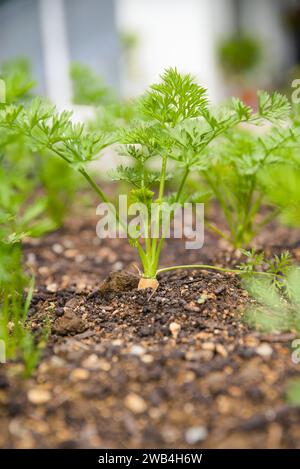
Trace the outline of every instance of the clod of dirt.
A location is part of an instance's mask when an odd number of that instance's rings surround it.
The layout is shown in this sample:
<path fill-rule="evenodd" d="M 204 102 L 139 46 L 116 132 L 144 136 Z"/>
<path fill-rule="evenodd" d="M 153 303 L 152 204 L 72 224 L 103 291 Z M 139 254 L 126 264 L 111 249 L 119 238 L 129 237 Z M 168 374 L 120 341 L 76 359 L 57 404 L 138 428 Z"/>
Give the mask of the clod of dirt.
<path fill-rule="evenodd" d="M 108 276 L 102 283 L 99 288 L 100 293 L 102 294 L 118 292 L 125 292 L 130 291 L 138 287 L 139 279 L 136 275 L 126 272 L 111 272 Z"/>
<path fill-rule="evenodd" d="M 81 301 L 76 298 L 72 298 L 72 299 L 68 301 L 63 309 L 64 312 L 63 315 L 56 320 L 54 326 L 54 332 L 58 334 L 58 335 L 62 335 L 75 334 L 83 332 L 87 327 L 83 320 L 78 314 L 75 310 L 81 305 Z"/>

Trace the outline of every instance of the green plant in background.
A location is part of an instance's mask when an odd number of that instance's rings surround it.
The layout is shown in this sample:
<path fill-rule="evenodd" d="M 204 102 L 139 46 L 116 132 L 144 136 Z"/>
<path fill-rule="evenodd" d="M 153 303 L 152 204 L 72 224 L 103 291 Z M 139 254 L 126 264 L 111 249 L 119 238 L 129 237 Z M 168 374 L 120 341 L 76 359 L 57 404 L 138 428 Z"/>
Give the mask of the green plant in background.
<path fill-rule="evenodd" d="M 98 106 L 108 104 L 113 98 L 112 90 L 109 89 L 104 83 L 103 79 L 88 66 L 80 63 L 73 63 L 70 70 L 70 76 L 72 81 L 73 93 L 73 104 Z"/>
<path fill-rule="evenodd" d="M 243 278 L 248 279 L 252 279 L 255 273 L 266 273 L 266 275 L 270 274 L 269 279 L 277 289 L 282 289 L 285 285 L 285 280 L 292 266 L 292 258 L 289 251 L 284 251 L 279 255 L 275 255 L 271 258 L 266 258 L 264 251 L 259 252 L 253 248 L 250 250 L 240 249 L 241 253 L 246 257 L 246 262 L 240 264 L 238 267 Z"/>
<path fill-rule="evenodd" d="M 266 195 L 267 201 L 274 206 L 279 208 L 281 221 L 285 224 L 292 227 L 296 227 L 300 226 L 300 143 L 298 137 L 288 144 L 283 153 L 283 158 L 276 164 L 269 168 L 260 175 L 260 182 Z M 300 131 L 300 106 L 294 104 L 291 115 L 291 119 L 295 134 L 299 137 Z"/>
<path fill-rule="evenodd" d="M 236 247 L 247 246 L 260 230 L 272 220 L 284 206 L 283 199 L 280 198 L 282 190 L 278 188 L 279 192 L 275 192 L 275 184 L 280 176 L 278 165 L 281 164 L 287 173 L 292 168 L 292 161 L 288 154 L 289 150 L 299 141 L 299 130 L 292 127 L 282 128 L 279 125 L 282 119 L 278 118 L 277 126 L 267 131 L 262 135 L 257 135 L 253 130 L 237 129 L 230 131 L 220 139 L 215 147 L 210 147 L 206 153 L 206 167 L 200 170 L 201 178 L 219 204 L 225 218 L 229 235 L 213 225 L 209 225 L 209 227 L 228 240 Z M 262 209 L 267 202 L 273 201 L 264 215 Z M 282 117 L 289 111 L 281 106 Z M 291 202 L 297 204 L 295 196 Z M 273 120 L 277 120 L 277 116 Z"/>
<path fill-rule="evenodd" d="M 47 198 L 45 205 L 45 211 L 53 220 L 57 227 L 61 225 L 66 214 L 67 209 L 70 208 L 75 194 L 75 189 L 80 186 L 80 179 L 67 165 L 63 165 L 59 160 L 51 158 L 46 158 L 40 159 L 34 148 L 30 149 L 26 144 L 26 140 L 21 134 L 17 138 L 11 136 L 9 129 L 0 129 L 0 153 L 2 162 L 5 166 L 6 175 L 13 173 L 13 178 L 17 179 L 17 173 L 22 178 L 23 174 L 27 174 L 27 178 L 36 180 L 37 190 L 41 190 L 44 199 Z M 16 59 L 2 64 L 0 70 L 6 86 L 6 105 L 22 103 L 29 104 L 33 98 L 32 89 L 36 84 L 32 78 L 30 65 L 26 59 Z"/>
<path fill-rule="evenodd" d="M 74 194 L 77 178 L 71 168 L 61 162 L 45 155 L 44 159 L 39 158 L 35 147 L 29 147 L 25 134 L 19 133 L 14 133 L 9 125 L 1 127 L 0 132 L 0 339 L 6 343 L 6 354 L 8 359 L 22 359 L 25 367 L 25 374 L 29 375 L 37 362 L 46 336 L 46 329 L 42 328 L 39 338 L 33 336 L 27 325 L 26 320 L 33 289 L 33 280 L 25 274 L 22 256 L 22 241 L 25 236 L 38 237 L 49 231 L 56 229 L 61 223 Z M 16 117 L 24 105 L 31 106 L 32 97 L 31 92 L 34 83 L 31 77 L 30 68 L 26 60 L 21 59 L 2 64 L 1 75 L 5 81 L 7 94 L 4 104 L 0 105 L 0 113 L 14 109 L 12 116 Z M 24 288 L 29 290 L 26 299 L 24 295 Z"/>
<path fill-rule="evenodd" d="M 277 93 L 270 95 L 265 92 L 258 92 L 258 112 L 255 113 L 238 99 L 233 98 L 228 107 L 214 113 L 207 108 L 199 120 L 190 120 L 176 126 L 171 137 L 176 141 L 176 145 L 170 153 L 170 157 L 182 166 L 186 175 L 196 171 L 200 174 L 202 185 L 202 192 L 209 191 L 218 202 L 226 220 L 229 231 L 229 236 L 218 227 L 208 223 L 209 227 L 219 235 L 229 240 L 235 247 L 246 246 L 260 229 L 265 224 L 274 216 L 273 212 L 260 222 L 256 224 L 256 217 L 262 206 L 263 200 L 263 194 L 258 177 L 263 168 L 285 159 L 286 148 L 295 144 L 299 140 L 298 129 L 291 126 L 282 129 L 281 124 L 289 118 L 290 108 L 287 98 Z M 239 127 L 241 123 L 253 124 L 257 127 L 262 126 L 267 122 L 273 123 L 273 129 L 258 136 L 253 126 L 251 130 Z"/>
<path fill-rule="evenodd" d="M 26 236 L 41 236 L 56 226 L 51 218 L 46 216 L 47 197 L 36 197 L 37 181 L 19 173 L 6 172 L 6 165 L 2 163 L 0 170 L 0 294 L 0 339 L 5 342 L 7 359 L 22 359 L 25 369 L 25 375 L 29 375 L 37 362 L 47 333 L 44 327 L 40 334 L 40 338 L 36 339 L 26 325 L 26 321 L 33 290 L 33 277 L 29 278 L 24 271 L 22 256 L 22 239 Z M 24 299 L 24 292 L 28 288 L 27 295 Z"/>
<path fill-rule="evenodd" d="M 26 58 L 19 58 L 5 62 L 0 65 L 0 78 L 5 81 L 6 89 L 6 103 L 9 104 L 14 103 L 20 101 L 25 102 L 32 98 L 31 90 L 35 87 L 36 83 L 32 78 L 31 73 L 31 68 L 29 63 Z"/>
<path fill-rule="evenodd" d="M 286 390 L 286 399 L 287 403 L 293 406 L 300 406 L 300 380 L 295 378 L 289 381 Z"/>
<path fill-rule="evenodd" d="M 88 128 L 92 131 L 113 132 L 128 125 L 134 119 L 139 117 L 137 104 L 135 100 L 122 100 L 117 97 L 114 91 L 105 85 L 101 76 L 94 72 L 89 66 L 78 63 L 74 63 L 71 67 L 70 74 L 73 87 L 73 100 L 74 104 L 93 106 L 95 114 L 94 118 L 90 119 L 88 123 Z"/>
<path fill-rule="evenodd" d="M 269 169 L 266 173 L 262 175 L 261 182 L 265 192 L 267 201 L 279 209 L 280 219 L 282 223 L 291 227 L 300 227 L 300 164 L 295 163 L 289 165 L 285 164 L 277 165 Z"/>
<path fill-rule="evenodd" d="M 289 267 L 285 264 L 279 282 L 275 282 L 270 278 L 248 278 L 245 282 L 245 286 L 255 301 L 255 304 L 249 305 L 245 314 L 245 319 L 251 326 L 263 331 L 273 332 L 286 331 L 293 331 L 300 334 L 300 270 L 296 267 Z"/>
<path fill-rule="evenodd" d="M 22 360 L 24 367 L 24 377 L 29 377 L 39 361 L 42 351 L 46 344 L 50 329 L 49 324 L 45 323 L 41 329 L 35 336 L 27 324 L 28 313 L 32 297 L 34 285 L 34 280 L 29 281 L 22 273 L 21 258 L 21 251 L 18 246 L 14 247 L 11 245 L 5 247 L 0 241 L 0 263 L 6 262 L 6 269 L 0 271 L 0 340 L 4 341 L 5 347 L 5 354 L 6 360 Z M 29 290 L 24 298 L 23 292 L 25 287 Z M 22 283 L 22 288 L 19 287 Z"/>
<path fill-rule="evenodd" d="M 261 47 L 259 42 L 253 37 L 237 34 L 223 41 L 220 45 L 218 51 L 220 63 L 226 72 L 232 75 L 237 75 L 244 74 L 254 69 L 258 64 L 261 58 Z"/>

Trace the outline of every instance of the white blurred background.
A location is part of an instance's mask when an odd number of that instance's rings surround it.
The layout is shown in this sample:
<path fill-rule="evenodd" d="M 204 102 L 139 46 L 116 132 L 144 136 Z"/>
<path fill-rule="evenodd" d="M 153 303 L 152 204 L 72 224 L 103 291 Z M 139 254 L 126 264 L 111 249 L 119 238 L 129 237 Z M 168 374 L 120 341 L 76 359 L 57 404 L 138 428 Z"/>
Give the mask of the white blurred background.
<path fill-rule="evenodd" d="M 31 62 L 34 76 L 39 84 L 39 92 L 46 95 L 59 106 L 71 104 L 71 85 L 69 75 L 70 64 L 75 61 L 88 65 L 103 77 L 104 81 L 124 97 L 134 96 L 144 91 L 145 87 L 158 79 L 164 68 L 176 65 L 180 71 L 193 73 L 208 89 L 212 102 L 220 101 L 229 94 L 239 94 L 251 102 L 252 91 L 257 88 L 284 88 L 292 77 L 300 60 L 300 6 L 297 0 L 0 0 L 0 62 L 19 56 L 27 57 Z M 242 46 L 244 36 L 255 43 L 259 57 L 242 64 L 254 52 L 250 45 Z M 244 47 L 240 52 L 240 63 L 232 65 L 232 49 Z M 222 55 L 220 51 L 226 40 L 233 38 L 233 42 Z"/>

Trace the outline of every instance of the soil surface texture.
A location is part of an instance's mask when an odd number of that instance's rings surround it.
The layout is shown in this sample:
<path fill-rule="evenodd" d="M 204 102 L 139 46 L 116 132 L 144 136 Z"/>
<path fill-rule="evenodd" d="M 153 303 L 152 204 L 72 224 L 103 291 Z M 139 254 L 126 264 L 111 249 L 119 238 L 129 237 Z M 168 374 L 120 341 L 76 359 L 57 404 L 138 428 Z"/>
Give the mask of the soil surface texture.
<path fill-rule="evenodd" d="M 29 326 L 38 333 L 46 319 L 51 322 L 51 336 L 38 367 L 27 381 L 20 376 L 22 364 L 10 363 L 0 366 L 0 448 L 230 448 L 295 448 L 300 446 L 300 409 L 287 404 L 285 393 L 289 380 L 300 376 L 300 366 L 291 361 L 291 343 L 295 337 L 293 333 L 265 334 L 251 330 L 242 318 L 248 298 L 236 275 L 201 270 L 180 270 L 162 274 L 157 292 L 137 290 L 138 277 L 137 260 L 126 240 L 99 240 L 95 233 L 96 219 L 88 215 L 80 218 L 75 216 L 61 229 L 38 240 L 27 239 L 24 245 L 26 263 L 36 274 L 36 287 L 29 315 Z M 240 262 L 238 254 L 231 251 L 225 243 L 207 233 L 203 250 L 186 252 L 183 241 L 171 240 L 166 245 L 161 265 L 196 263 L 213 263 L 221 266 L 233 266 Z M 257 239 L 258 247 L 265 247 L 267 254 L 278 253 L 289 248 L 296 260 L 300 258 L 300 233 L 274 225 Z"/>

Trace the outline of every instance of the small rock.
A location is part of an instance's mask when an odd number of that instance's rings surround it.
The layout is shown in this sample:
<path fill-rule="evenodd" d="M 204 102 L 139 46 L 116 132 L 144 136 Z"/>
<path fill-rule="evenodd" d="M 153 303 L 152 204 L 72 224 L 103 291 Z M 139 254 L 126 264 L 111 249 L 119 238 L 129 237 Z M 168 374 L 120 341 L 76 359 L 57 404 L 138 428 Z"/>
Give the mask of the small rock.
<path fill-rule="evenodd" d="M 165 443 L 171 444 L 175 442 L 176 440 L 180 438 L 180 434 L 178 430 L 174 427 L 166 426 L 168 427 L 163 428 L 162 432 L 161 433 Z"/>
<path fill-rule="evenodd" d="M 123 341 L 120 339 L 114 339 L 116 340 L 112 340 L 112 342 L 111 342 L 114 347 L 121 347 L 123 345 Z"/>
<path fill-rule="evenodd" d="M 67 301 L 64 307 L 65 312 L 68 309 L 73 309 L 78 307 L 82 304 L 82 300 L 77 298 L 75 295 L 74 297 Z"/>
<path fill-rule="evenodd" d="M 75 257 L 75 262 L 78 263 L 82 263 L 84 260 L 85 262 L 86 256 L 82 254 L 80 254 Z"/>
<path fill-rule="evenodd" d="M 130 348 L 129 352 L 131 355 L 140 356 L 144 355 L 146 351 L 145 350 L 142 346 L 138 345 L 134 345 Z"/>
<path fill-rule="evenodd" d="M 185 310 L 191 312 L 200 312 L 200 308 L 197 306 L 192 302 L 191 302 L 184 306 L 184 308 Z"/>
<path fill-rule="evenodd" d="M 202 426 L 196 426 L 194 427 L 190 427 L 185 433 L 185 439 L 188 444 L 193 445 L 200 442 L 205 440 L 207 438 L 208 434 L 206 427 Z"/>
<path fill-rule="evenodd" d="M 52 247 L 53 252 L 55 252 L 57 254 L 62 254 L 64 250 L 63 246 L 58 243 L 55 243 Z"/>
<path fill-rule="evenodd" d="M 111 367 L 110 363 L 105 360 L 101 359 L 100 360 L 96 354 L 91 354 L 82 362 L 82 366 L 87 369 L 90 370 L 96 370 L 109 371 Z"/>
<path fill-rule="evenodd" d="M 123 262 L 119 261 L 118 261 L 114 263 L 112 267 L 113 267 L 113 269 L 118 271 L 122 270 L 124 266 Z"/>
<path fill-rule="evenodd" d="M 47 390 L 40 388 L 33 388 L 28 391 L 27 396 L 29 401 L 34 404 L 38 405 L 40 404 L 44 404 L 50 401 L 51 397 L 51 393 Z"/>
<path fill-rule="evenodd" d="M 215 344 L 211 342 L 204 342 L 202 345 L 202 349 L 208 351 L 214 351 L 215 349 Z"/>
<path fill-rule="evenodd" d="M 269 344 L 265 343 L 261 343 L 256 349 L 256 353 L 262 357 L 267 358 L 271 356 L 273 352 L 273 351 L 272 347 Z"/>
<path fill-rule="evenodd" d="M 181 329 L 181 325 L 179 323 L 175 322 L 171 322 L 169 326 L 169 329 L 173 337 L 173 338 L 177 339 L 178 336 Z"/>
<path fill-rule="evenodd" d="M 54 355 L 50 358 L 49 365 L 53 368 L 58 368 L 63 367 L 66 363 L 64 359 L 58 356 Z"/>
<path fill-rule="evenodd" d="M 64 253 L 65 257 L 70 258 L 71 258 L 71 259 L 76 257 L 79 253 L 77 249 L 66 249 Z"/>
<path fill-rule="evenodd" d="M 228 352 L 227 351 L 223 345 L 219 343 L 219 344 L 216 345 L 216 350 L 218 354 L 225 358 L 228 356 Z"/>
<path fill-rule="evenodd" d="M 47 290 L 48 291 L 52 293 L 53 293 L 57 292 L 58 288 L 58 285 L 55 283 L 51 283 L 49 284 L 48 284 L 46 288 Z"/>
<path fill-rule="evenodd" d="M 141 361 L 146 364 L 149 364 L 153 362 L 154 361 L 154 357 L 153 356 L 149 354 L 146 354 L 141 357 Z"/>
<path fill-rule="evenodd" d="M 127 408 L 128 409 L 133 412 L 133 413 L 138 414 L 145 412 L 147 408 L 147 404 L 146 403 L 142 397 L 134 393 L 131 393 L 126 396 L 124 403 Z"/>
<path fill-rule="evenodd" d="M 88 370 L 81 368 L 76 368 L 71 372 L 70 379 L 74 381 L 77 381 L 86 380 L 89 378 L 90 374 Z"/>

